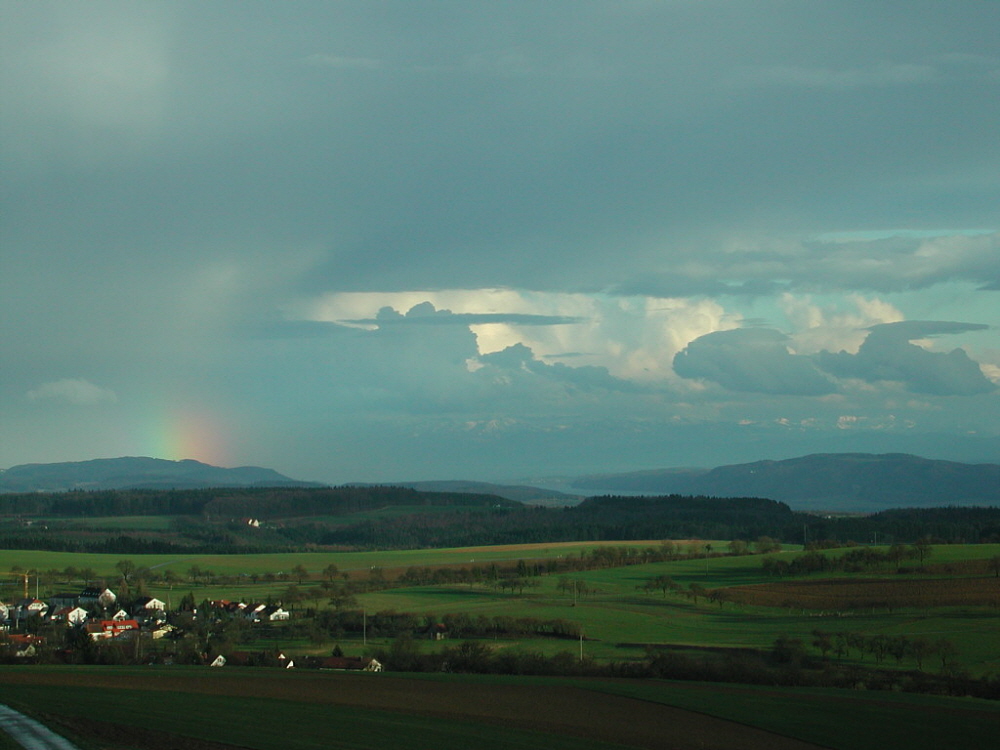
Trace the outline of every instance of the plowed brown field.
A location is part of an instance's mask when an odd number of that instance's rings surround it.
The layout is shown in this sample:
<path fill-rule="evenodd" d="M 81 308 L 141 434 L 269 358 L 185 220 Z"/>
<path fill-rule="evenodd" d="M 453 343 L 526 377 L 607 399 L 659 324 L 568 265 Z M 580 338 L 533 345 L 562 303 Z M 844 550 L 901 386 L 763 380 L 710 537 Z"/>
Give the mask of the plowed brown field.
<path fill-rule="evenodd" d="M 1000 580 L 992 577 L 928 579 L 902 579 L 896 578 L 866 579 L 851 578 L 837 579 L 798 580 L 724 588 L 719 590 L 725 600 L 749 605 L 834 610 L 877 608 L 973 606 L 1000 606 Z"/>

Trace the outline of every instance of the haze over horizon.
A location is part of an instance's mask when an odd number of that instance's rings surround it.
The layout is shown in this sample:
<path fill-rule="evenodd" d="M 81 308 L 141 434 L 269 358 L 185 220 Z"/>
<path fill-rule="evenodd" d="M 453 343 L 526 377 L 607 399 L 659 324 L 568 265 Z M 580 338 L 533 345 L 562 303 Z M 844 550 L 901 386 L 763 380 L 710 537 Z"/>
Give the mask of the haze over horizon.
<path fill-rule="evenodd" d="M 298 479 L 335 483 L 458 478 L 489 480 L 728 464 L 825 452 L 901 452 L 968 462 L 1000 461 L 1000 4 L 727 0 L 488 2 L 401 0 L 273 4 L 168 2 L 0 2 L 0 467 L 121 456 L 193 459 L 221 466 L 261 465 Z"/>

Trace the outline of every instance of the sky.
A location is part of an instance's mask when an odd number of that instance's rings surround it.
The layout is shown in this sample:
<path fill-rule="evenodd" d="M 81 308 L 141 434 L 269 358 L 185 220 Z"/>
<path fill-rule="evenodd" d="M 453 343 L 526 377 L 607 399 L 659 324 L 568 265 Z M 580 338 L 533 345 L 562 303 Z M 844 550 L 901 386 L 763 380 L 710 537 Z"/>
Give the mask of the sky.
<path fill-rule="evenodd" d="M 1000 462 L 1000 3 L 909 0 L 327 0 L 323 2 L 0 2 L 0 467 L 131 455 L 268 467 L 296 478 L 334 483 L 461 479 L 507 481 L 787 458 L 819 452 L 902 452 L 968 462 Z"/>

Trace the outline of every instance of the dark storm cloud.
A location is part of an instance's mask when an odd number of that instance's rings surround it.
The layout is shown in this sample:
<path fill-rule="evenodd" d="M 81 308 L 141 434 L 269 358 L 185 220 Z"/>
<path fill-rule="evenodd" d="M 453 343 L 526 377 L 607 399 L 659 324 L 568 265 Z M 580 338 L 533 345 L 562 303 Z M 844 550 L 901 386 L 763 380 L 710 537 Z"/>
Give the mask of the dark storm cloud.
<path fill-rule="evenodd" d="M 949 352 L 931 352 L 910 342 L 916 339 L 988 329 L 985 325 L 950 322 L 922 321 L 908 321 L 874 326 L 856 354 L 820 352 L 818 364 L 828 372 L 840 378 L 858 378 L 869 382 L 898 381 L 914 392 L 942 396 L 971 395 L 994 391 L 997 387 L 985 377 L 978 364 L 962 349 L 954 349 Z"/>
<path fill-rule="evenodd" d="M 614 377 L 604 367 L 592 366 L 571 367 L 560 363 L 548 364 L 537 359 L 530 348 L 522 344 L 516 344 L 498 352 L 482 355 L 478 358 L 482 364 L 509 374 L 520 375 L 528 374 L 551 381 L 568 385 L 587 390 L 601 390 L 626 393 L 648 393 L 657 390 Z"/>
<path fill-rule="evenodd" d="M 923 289 L 953 281 L 970 282 L 986 290 L 1000 288 L 1000 232 L 920 238 L 903 235 L 874 240 L 812 240 L 800 244 L 778 243 L 780 250 L 763 250 L 752 247 L 730 252 L 706 252 L 668 272 L 650 274 L 612 286 L 610 292 L 623 295 L 638 294 L 665 297 L 690 296 L 773 296 L 786 292 L 826 292 L 857 290 L 884 293 Z"/>
<path fill-rule="evenodd" d="M 1000 3 L 828 2 L 777 0 L 512 0 L 500 3 L 459 0 L 306 0 L 297 3 L 0 1 L 0 170 L 3 223 L 0 277 L 0 464 L 151 452 L 153 423 L 189 405 L 212 404 L 237 459 L 329 480 L 384 477 L 405 452 L 405 434 L 442 422 L 529 420 L 544 433 L 569 437 L 557 449 L 572 457 L 593 438 L 586 430 L 562 432 L 567 423 L 602 425 L 606 435 L 630 435 L 625 419 L 671 421 L 686 409 L 716 420 L 720 390 L 679 383 L 667 364 L 680 349 L 677 370 L 745 393 L 722 393 L 732 411 L 765 421 L 793 400 L 776 394 L 815 395 L 833 388 L 808 359 L 789 353 L 779 333 L 703 335 L 761 318 L 778 327 L 838 349 L 854 339 L 822 328 L 831 320 L 852 333 L 877 321 L 922 317 L 991 321 L 990 289 L 1000 289 L 1000 151 L 997 147 Z M 853 359 L 832 355 L 832 368 L 870 378 L 887 351 L 912 357 L 914 370 L 892 373 L 911 386 L 948 393 L 984 387 L 961 354 L 930 360 L 901 338 L 874 341 Z M 986 394 L 918 416 L 949 431 L 996 432 L 996 397 Z M 1000 379 L 995 333 L 970 354 L 990 378 Z M 516 473 L 515 464 L 540 452 L 509 445 L 493 475 Z M 409 465 L 423 470 L 466 445 L 461 435 Z M 421 298 L 419 290 L 435 290 L 460 314 L 423 306 L 396 313 Z M 607 442 L 608 461 L 630 461 L 627 438 Z M 876 408 L 873 397 L 848 406 L 861 418 Z M 782 309 L 798 304 L 801 321 L 785 326 Z M 106 421 L 80 423 L 80 402 Z M 344 458 L 362 428 L 371 440 Z M 858 295 L 877 294 L 855 317 Z M 915 363 L 945 378 L 935 386 Z"/>
<path fill-rule="evenodd" d="M 413 307 L 404 315 L 390 307 L 383 307 L 375 318 L 352 319 L 340 321 L 347 324 L 384 326 L 403 325 L 453 325 L 466 326 L 490 324 L 506 324 L 522 326 L 535 326 L 566 325 L 584 322 L 584 318 L 569 316 L 560 316 L 508 313 L 454 313 L 447 309 L 437 310 L 430 302 L 424 302 Z"/>
<path fill-rule="evenodd" d="M 835 391 L 833 384 L 819 372 L 808 358 L 791 354 L 788 350 L 788 336 L 772 329 L 751 328 L 715 332 L 698 338 L 675 356 L 673 366 L 678 375 L 687 378 L 710 380 L 730 390 L 780 395 L 823 395 Z"/>

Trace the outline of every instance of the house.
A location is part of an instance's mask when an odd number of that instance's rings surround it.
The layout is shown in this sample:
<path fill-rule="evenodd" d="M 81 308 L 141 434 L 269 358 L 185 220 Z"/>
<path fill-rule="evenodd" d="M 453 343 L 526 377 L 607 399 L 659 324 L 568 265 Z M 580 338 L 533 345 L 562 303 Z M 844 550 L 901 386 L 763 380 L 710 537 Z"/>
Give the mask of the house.
<path fill-rule="evenodd" d="M 145 624 L 158 623 L 166 620 L 166 605 L 163 601 L 147 596 L 136 600 L 133 607 L 134 617 Z"/>
<path fill-rule="evenodd" d="M 124 636 L 129 637 L 135 633 L 138 633 L 140 628 L 138 621 L 134 620 L 103 620 L 98 623 L 87 623 L 86 628 L 92 640 L 98 640 L 110 638 L 116 638 Z"/>
<path fill-rule="evenodd" d="M 177 629 L 174 626 L 166 623 L 160 623 L 156 628 L 151 631 L 151 635 L 154 640 L 161 639 Z"/>
<path fill-rule="evenodd" d="M 267 606 L 266 604 L 258 603 L 253 604 L 247 604 L 242 607 L 241 610 L 244 616 L 252 621 L 258 622 L 262 619 L 260 614 Z"/>
<path fill-rule="evenodd" d="M 321 659 L 319 665 L 319 669 L 374 672 L 379 672 L 383 671 L 383 665 L 374 658 L 366 657 L 338 657 L 332 656 Z"/>
<path fill-rule="evenodd" d="M 91 605 L 96 605 L 104 609 L 108 609 L 113 606 L 117 601 L 117 596 L 109 589 L 105 587 L 87 587 L 81 593 L 78 598 L 77 604 L 84 607 Z"/>
<path fill-rule="evenodd" d="M 78 606 L 66 606 L 54 611 L 50 615 L 50 620 L 56 622 L 64 622 L 68 625 L 76 625 L 86 622 L 89 616 L 88 612 L 84 609 Z"/>
<path fill-rule="evenodd" d="M 129 631 L 138 631 L 140 628 L 138 621 L 133 620 L 107 620 L 101 622 L 102 627 L 113 637 Z"/>
<path fill-rule="evenodd" d="M 446 626 L 442 623 L 438 623 L 433 626 L 430 631 L 432 639 L 438 641 L 446 639 L 448 636 L 448 631 Z"/>
<path fill-rule="evenodd" d="M 286 621 L 290 618 L 290 613 L 279 606 L 267 606 L 257 612 L 257 617 L 255 621 Z"/>
<path fill-rule="evenodd" d="M 65 592 L 50 596 L 48 602 L 50 610 L 54 612 L 67 607 L 74 607 L 78 605 L 79 593 L 65 593 Z"/>
<path fill-rule="evenodd" d="M 29 658 L 35 656 L 37 652 L 37 647 L 43 645 L 45 641 L 44 637 L 30 634 L 12 634 L 5 637 L 5 644 L 8 650 L 17 658 Z"/>
<path fill-rule="evenodd" d="M 30 598 L 17 601 L 15 617 L 19 619 L 22 619 L 34 616 L 44 617 L 48 611 L 48 604 L 38 599 Z"/>
<path fill-rule="evenodd" d="M 243 614 L 247 606 L 244 602 L 233 602 L 226 600 L 213 600 L 209 602 L 209 607 L 217 613 L 223 613 L 231 615 Z"/>
<path fill-rule="evenodd" d="M 133 610 L 136 614 L 147 613 L 154 610 L 163 612 L 166 608 L 166 603 L 151 596 L 145 596 L 137 599 L 134 604 Z"/>
<path fill-rule="evenodd" d="M 241 605 L 244 617 L 254 622 L 267 622 L 284 621 L 290 619 L 290 613 L 282 608 L 280 605 L 272 605 L 256 603 L 255 604 Z"/>
<path fill-rule="evenodd" d="M 87 622 L 84 626 L 86 632 L 92 641 L 98 641 L 111 636 L 105 631 L 100 622 Z"/>

